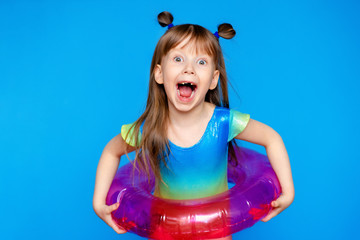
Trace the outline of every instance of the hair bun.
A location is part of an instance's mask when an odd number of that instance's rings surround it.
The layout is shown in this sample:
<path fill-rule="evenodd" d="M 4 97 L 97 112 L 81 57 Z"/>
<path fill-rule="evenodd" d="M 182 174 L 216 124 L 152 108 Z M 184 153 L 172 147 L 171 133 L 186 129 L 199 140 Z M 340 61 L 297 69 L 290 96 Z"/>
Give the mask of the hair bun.
<path fill-rule="evenodd" d="M 159 14 L 158 15 L 158 20 L 159 24 L 163 27 L 165 27 L 172 23 L 174 18 L 173 17 L 171 13 L 166 11 L 164 11 Z"/>
<path fill-rule="evenodd" d="M 230 39 L 234 37 L 236 33 L 236 32 L 233 28 L 231 24 L 227 23 L 223 23 L 218 26 L 218 35 L 223 38 L 228 39 Z"/>

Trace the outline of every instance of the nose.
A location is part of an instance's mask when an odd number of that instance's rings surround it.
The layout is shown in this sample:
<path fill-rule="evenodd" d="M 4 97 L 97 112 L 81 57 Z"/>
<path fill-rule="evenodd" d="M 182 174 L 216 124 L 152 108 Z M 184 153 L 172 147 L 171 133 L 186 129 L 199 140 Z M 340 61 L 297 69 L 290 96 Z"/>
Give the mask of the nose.
<path fill-rule="evenodd" d="M 186 64 L 184 69 L 184 73 L 191 74 L 195 74 L 194 68 L 192 64 L 190 62 Z"/>

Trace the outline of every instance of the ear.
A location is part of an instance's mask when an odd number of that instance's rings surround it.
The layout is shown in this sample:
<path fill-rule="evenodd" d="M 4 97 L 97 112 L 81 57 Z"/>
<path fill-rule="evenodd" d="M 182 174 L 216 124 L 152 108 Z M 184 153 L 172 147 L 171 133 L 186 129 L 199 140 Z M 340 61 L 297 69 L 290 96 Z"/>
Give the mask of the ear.
<path fill-rule="evenodd" d="M 159 84 L 163 84 L 164 83 L 163 79 L 162 68 L 161 70 L 161 65 L 157 64 L 155 67 L 154 72 L 155 81 Z"/>
<path fill-rule="evenodd" d="M 219 75 L 220 74 L 219 70 L 215 70 L 213 76 L 213 78 L 210 85 L 209 89 L 211 90 L 215 89 L 218 83 Z"/>

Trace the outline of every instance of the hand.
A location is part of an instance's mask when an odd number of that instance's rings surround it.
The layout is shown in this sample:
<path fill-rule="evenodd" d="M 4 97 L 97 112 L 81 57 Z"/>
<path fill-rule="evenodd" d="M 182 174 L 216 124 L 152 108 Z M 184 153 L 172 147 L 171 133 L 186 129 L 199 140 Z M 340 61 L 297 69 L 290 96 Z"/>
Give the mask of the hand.
<path fill-rule="evenodd" d="M 276 216 L 288 207 L 292 203 L 294 198 L 294 194 L 282 194 L 281 196 L 274 201 L 271 202 L 272 209 L 271 210 L 267 216 L 260 221 L 266 222 L 270 220 L 272 218 Z"/>
<path fill-rule="evenodd" d="M 123 234 L 127 232 L 127 231 L 122 228 L 118 227 L 111 217 L 111 212 L 115 211 L 119 206 L 119 203 L 115 203 L 115 204 L 109 206 L 107 205 L 103 205 L 99 207 L 94 208 L 96 214 L 107 224 L 111 227 L 119 234 Z"/>

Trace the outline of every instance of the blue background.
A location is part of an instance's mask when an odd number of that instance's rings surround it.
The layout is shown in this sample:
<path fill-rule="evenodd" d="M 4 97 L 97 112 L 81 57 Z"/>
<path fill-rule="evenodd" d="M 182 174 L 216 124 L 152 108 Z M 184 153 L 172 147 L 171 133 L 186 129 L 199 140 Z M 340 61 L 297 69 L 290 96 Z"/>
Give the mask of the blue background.
<path fill-rule="evenodd" d="M 234 235 L 234 239 L 356 239 L 358 223 L 359 184 L 357 169 L 359 165 L 359 112 L 360 48 L 360 5 L 358 1 L 314 1 L 310 0 L 288 1 L 181 1 L 99 1 L 10 1 L 1 0 L 0 9 L 0 239 L 141 239 L 133 234 L 118 235 L 97 217 L 92 208 L 92 198 L 97 164 L 103 148 L 110 139 L 119 133 L 122 124 L 134 121 L 144 109 L 147 93 L 150 63 L 156 43 L 165 31 L 156 21 L 157 14 L 164 10 L 172 12 L 175 18 L 174 24 L 192 23 L 199 24 L 215 33 L 217 24 L 230 22 L 238 32 L 233 40 L 220 39 L 226 61 L 229 78 L 237 92 L 230 90 L 231 106 L 272 127 L 283 137 L 291 162 L 296 193 L 295 200 L 290 207 L 267 223 L 260 222 L 254 226 Z M 246 143 L 242 144 L 265 153 L 264 147 Z"/>

